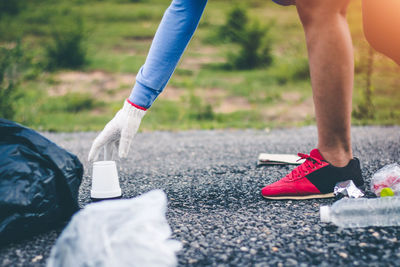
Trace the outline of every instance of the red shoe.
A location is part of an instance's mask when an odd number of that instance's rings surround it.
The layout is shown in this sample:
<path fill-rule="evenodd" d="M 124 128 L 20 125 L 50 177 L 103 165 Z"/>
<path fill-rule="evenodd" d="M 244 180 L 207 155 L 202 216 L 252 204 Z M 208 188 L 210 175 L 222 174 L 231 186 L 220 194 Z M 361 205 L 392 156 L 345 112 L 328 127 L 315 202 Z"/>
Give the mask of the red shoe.
<path fill-rule="evenodd" d="M 364 183 L 361 173 L 360 164 L 358 159 L 354 158 L 350 160 L 347 166 L 343 167 L 336 167 L 324 160 L 318 149 L 313 149 L 310 153 L 310 155 L 299 153 L 298 156 L 302 159 L 306 160 L 304 163 L 297 167 L 290 173 L 280 180 L 267 186 L 262 189 L 262 196 L 268 199 L 273 199 L 277 200 L 282 199 L 290 199 L 299 200 L 303 199 L 326 198 L 334 197 L 333 191 L 336 183 L 352 179 L 356 186 L 361 187 L 365 184 Z"/>

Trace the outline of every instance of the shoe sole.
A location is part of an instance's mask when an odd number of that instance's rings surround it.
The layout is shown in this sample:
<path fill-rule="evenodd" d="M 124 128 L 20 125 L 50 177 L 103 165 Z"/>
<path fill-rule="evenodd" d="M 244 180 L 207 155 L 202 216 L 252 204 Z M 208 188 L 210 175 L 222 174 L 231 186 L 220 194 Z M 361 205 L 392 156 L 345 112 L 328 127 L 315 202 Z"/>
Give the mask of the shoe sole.
<path fill-rule="evenodd" d="M 315 199 L 332 198 L 334 197 L 334 193 L 329 193 L 325 194 L 317 194 L 313 195 L 297 196 L 263 196 L 264 198 L 274 200 L 300 200 Z"/>

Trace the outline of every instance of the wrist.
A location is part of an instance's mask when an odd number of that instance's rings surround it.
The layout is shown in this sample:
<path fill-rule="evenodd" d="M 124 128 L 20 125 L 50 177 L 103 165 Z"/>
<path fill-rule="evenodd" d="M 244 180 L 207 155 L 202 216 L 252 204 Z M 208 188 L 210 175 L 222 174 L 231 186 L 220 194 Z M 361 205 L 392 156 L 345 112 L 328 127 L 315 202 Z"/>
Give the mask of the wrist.
<path fill-rule="evenodd" d="M 153 103 L 156 99 L 160 92 L 141 84 L 140 82 L 136 81 L 136 82 L 133 88 L 129 97 L 128 98 L 131 102 L 141 107 L 143 107 L 147 109 L 150 108 Z"/>
<path fill-rule="evenodd" d="M 127 119 L 137 119 L 141 120 L 145 114 L 146 114 L 147 110 L 135 104 L 130 101 L 126 100 L 124 103 L 122 110 L 122 112 Z"/>

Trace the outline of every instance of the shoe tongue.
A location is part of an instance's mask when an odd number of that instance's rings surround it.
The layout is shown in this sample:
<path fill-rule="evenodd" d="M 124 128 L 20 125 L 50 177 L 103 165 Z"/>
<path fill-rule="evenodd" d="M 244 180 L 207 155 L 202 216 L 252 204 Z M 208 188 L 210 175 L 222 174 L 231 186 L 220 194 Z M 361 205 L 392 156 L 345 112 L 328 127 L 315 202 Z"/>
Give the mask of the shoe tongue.
<path fill-rule="evenodd" d="M 310 156 L 316 158 L 320 160 L 324 160 L 323 161 L 325 160 L 321 154 L 320 153 L 318 149 L 314 149 L 310 152 Z"/>

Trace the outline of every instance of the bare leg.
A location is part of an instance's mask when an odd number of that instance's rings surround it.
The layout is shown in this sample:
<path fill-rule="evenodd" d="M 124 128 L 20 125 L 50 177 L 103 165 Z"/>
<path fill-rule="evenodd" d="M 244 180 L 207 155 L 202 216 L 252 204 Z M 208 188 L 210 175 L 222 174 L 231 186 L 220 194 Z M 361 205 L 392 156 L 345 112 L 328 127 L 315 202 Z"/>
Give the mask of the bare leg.
<path fill-rule="evenodd" d="M 318 148 L 325 159 L 335 166 L 340 167 L 345 166 L 352 157 L 351 140 L 351 135 L 350 131 L 351 125 L 352 95 L 354 72 L 354 64 L 352 43 L 346 19 L 346 10 L 349 0 L 297 0 L 296 3 L 298 13 L 304 28 L 309 59 L 311 80 L 318 132 Z"/>

